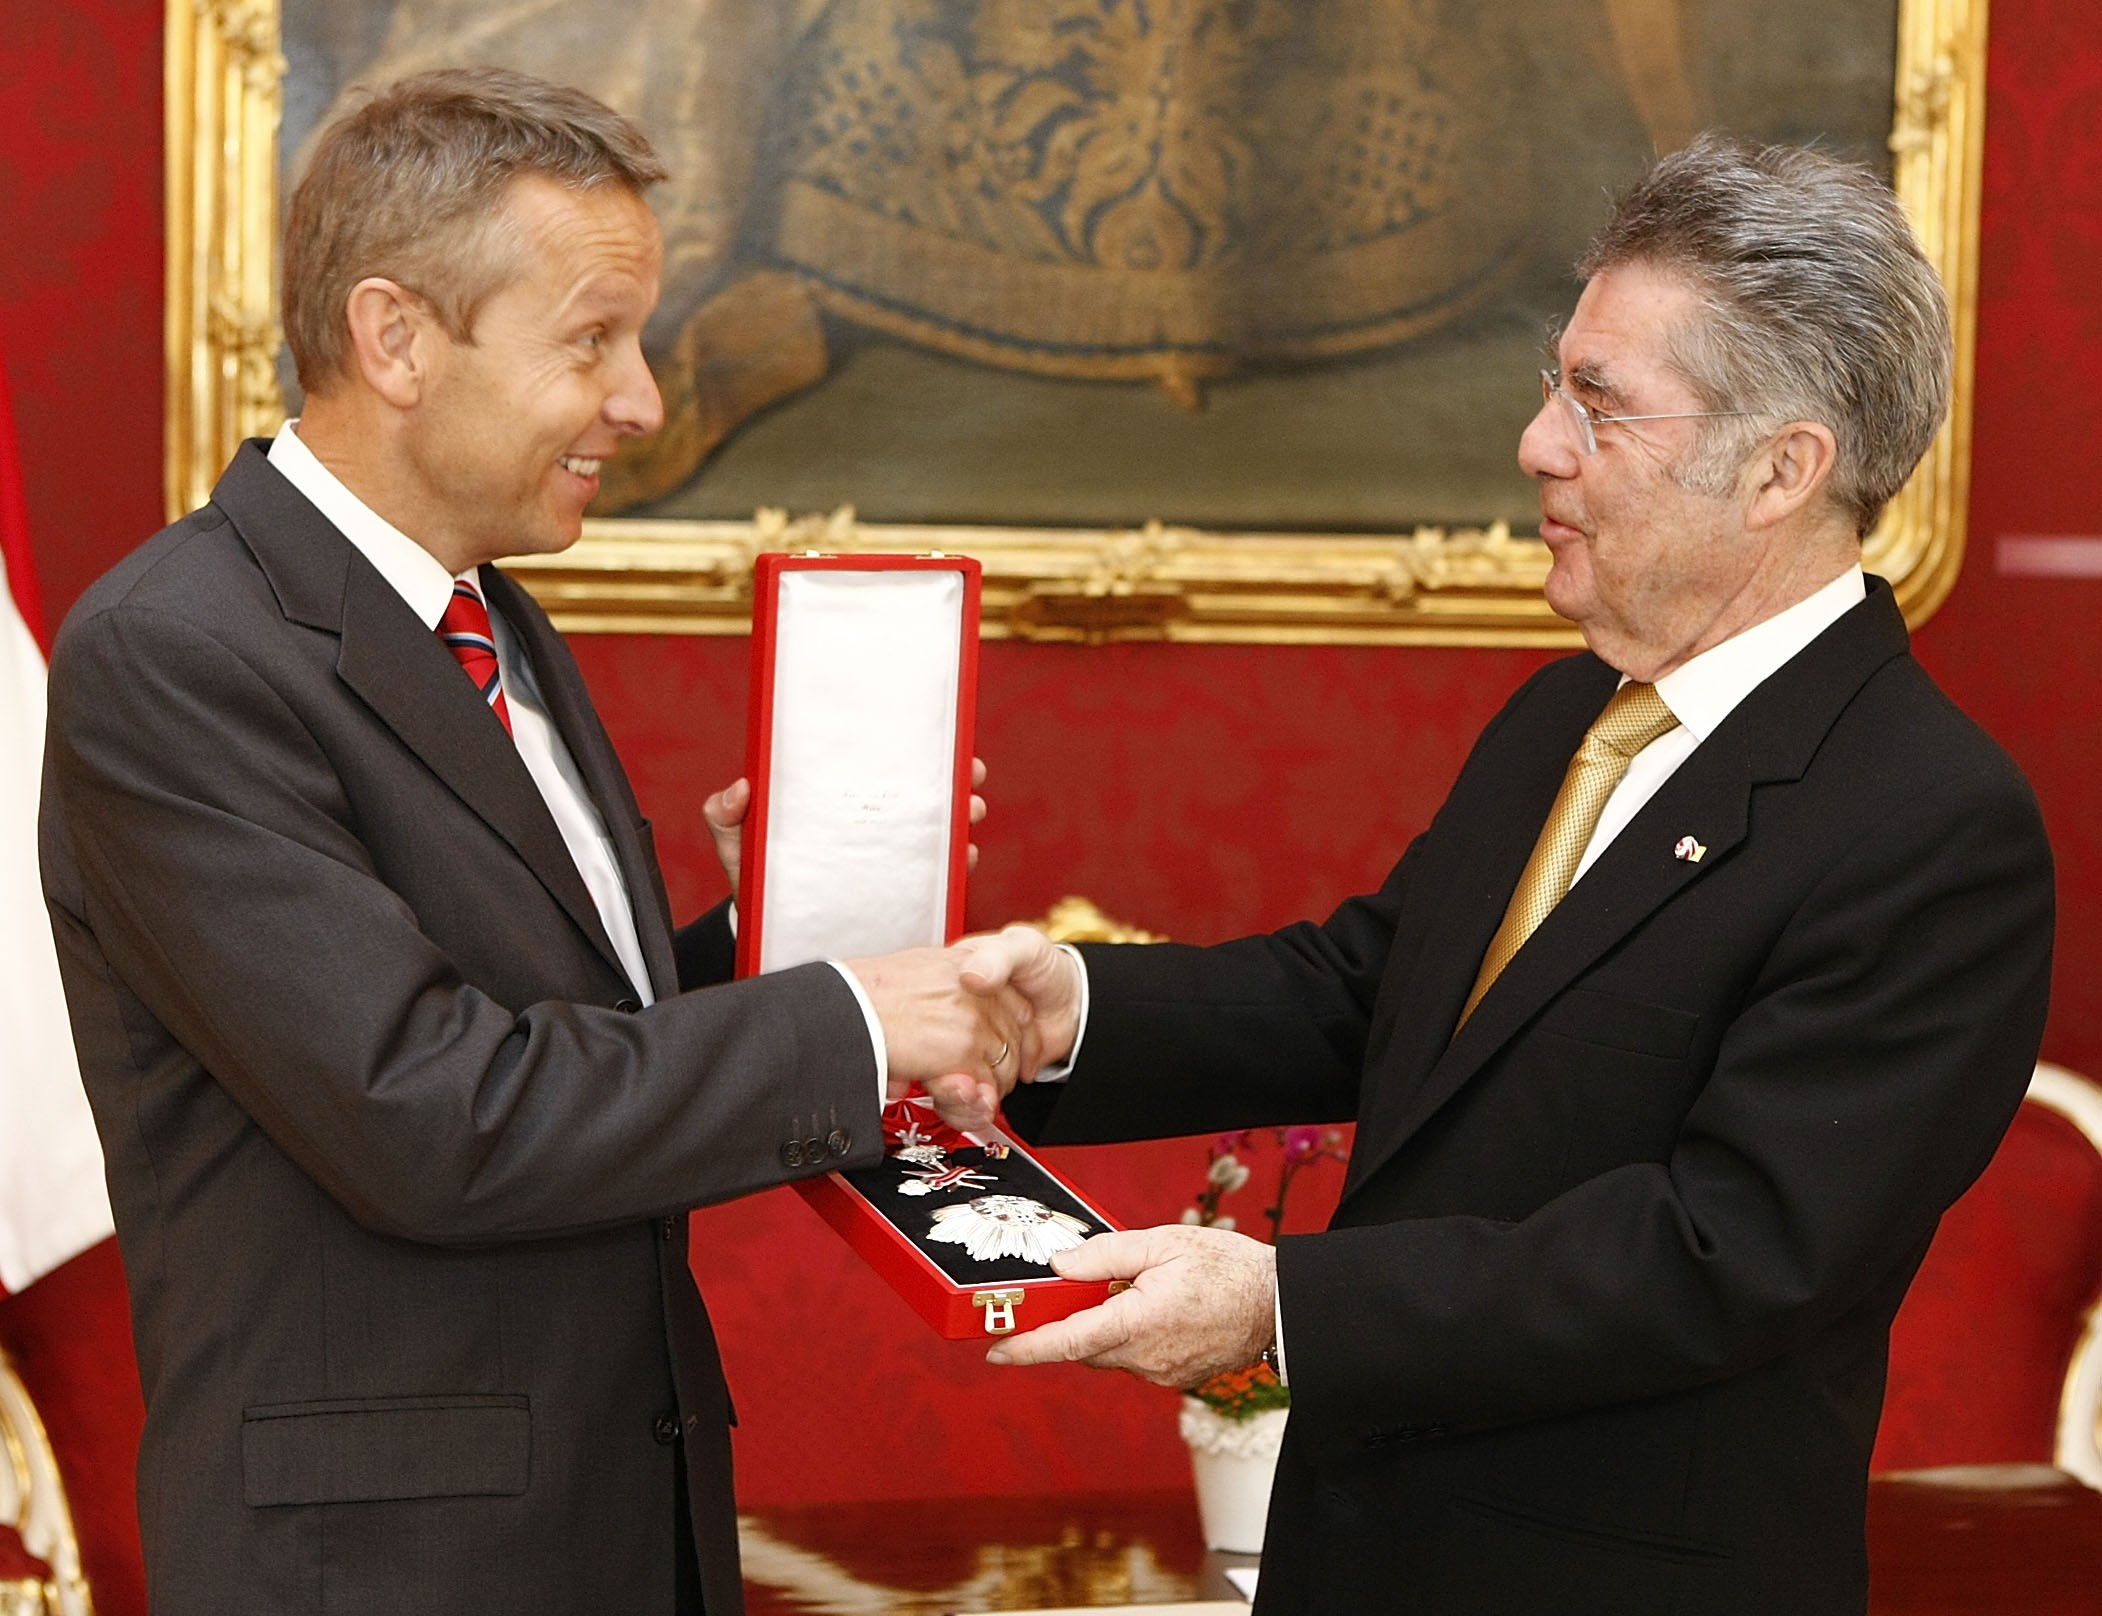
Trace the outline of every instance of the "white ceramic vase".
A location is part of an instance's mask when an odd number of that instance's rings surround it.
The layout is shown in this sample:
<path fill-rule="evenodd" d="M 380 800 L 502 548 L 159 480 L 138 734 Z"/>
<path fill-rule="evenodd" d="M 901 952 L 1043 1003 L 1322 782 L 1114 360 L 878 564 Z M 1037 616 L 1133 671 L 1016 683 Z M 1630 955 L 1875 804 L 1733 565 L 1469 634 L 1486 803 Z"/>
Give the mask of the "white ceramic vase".
<path fill-rule="evenodd" d="M 1178 1425 L 1191 1453 L 1201 1525 L 1207 1548 L 1240 1553 L 1260 1553 L 1276 1461 L 1289 1409 L 1270 1409 L 1241 1420 L 1221 1415 L 1196 1398 L 1182 1398 Z"/>

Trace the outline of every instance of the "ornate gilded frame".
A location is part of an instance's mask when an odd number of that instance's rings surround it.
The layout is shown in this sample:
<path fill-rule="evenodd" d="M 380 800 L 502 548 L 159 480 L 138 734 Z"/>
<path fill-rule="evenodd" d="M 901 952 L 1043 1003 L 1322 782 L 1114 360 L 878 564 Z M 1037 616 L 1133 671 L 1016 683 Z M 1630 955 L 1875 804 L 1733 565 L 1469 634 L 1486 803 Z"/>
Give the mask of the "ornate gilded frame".
<path fill-rule="evenodd" d="M 1543 547 L 1506 529 L 1344 535 L 1205 531 L 1153 522 L 1122 530 L 864 525 L 850 508 L 814 516 L 762 509 L 750 522 L 592 521 L 571 552 L 512 564 L 564 630 L 585 632 L 738 633 L 748 629 L 752 559 L 766 549 L 947 551 L 973 554 L 984 563 L 983 625 L 986 636 L 1088 642 L 1133 639 L 1299 643 L 1569 645 L 1575 635 L 1542 601 Z M 277 135 L 282 77 L 278 0 L 168 0 L 166 59 L 168 213 L 166 497 L 171 515 L 201 504 L 240 438 L 273 429 L 283 410 L 273 365 L 278 343 L 275 279 Z M 1933 449 L 1867 543 L 1868 566 L 1892 581 L 1907 618 L 1917 626 L 1948 596 L 1962 561 L 1967 504 L 1988 0 L 1900 0 L 1892 147 L 1897 187 L 1951 293 L 1957 328 L 1955 406 Z"/>

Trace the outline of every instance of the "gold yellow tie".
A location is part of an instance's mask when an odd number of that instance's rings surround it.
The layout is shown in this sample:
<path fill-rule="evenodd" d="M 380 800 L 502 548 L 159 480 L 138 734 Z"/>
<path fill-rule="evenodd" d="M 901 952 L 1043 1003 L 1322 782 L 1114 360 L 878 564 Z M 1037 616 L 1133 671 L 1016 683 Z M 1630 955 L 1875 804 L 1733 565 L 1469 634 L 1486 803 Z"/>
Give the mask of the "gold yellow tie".
<path fill-rule="evenodd" d="M 1587 732 L 1572 761 L 1532 853 L 1517 884 L 1500 927 L 1490 943 L 1458 1024 L 1462 1026 L 1500 973 L 1567 892 L 1606 803 L 1636 754 L 1679 723 L 1652 685 L 1629 682 L 1617 691 Z"/>

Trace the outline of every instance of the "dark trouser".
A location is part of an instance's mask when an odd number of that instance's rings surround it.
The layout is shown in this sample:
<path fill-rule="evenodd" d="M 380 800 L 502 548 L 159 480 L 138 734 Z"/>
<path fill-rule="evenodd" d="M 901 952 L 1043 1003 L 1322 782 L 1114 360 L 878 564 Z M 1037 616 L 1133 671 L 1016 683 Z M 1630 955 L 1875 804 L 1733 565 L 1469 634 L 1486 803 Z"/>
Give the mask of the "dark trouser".
<path fill-rule="evenodd" d="M 685 1467 L 682 1461 L 676 1468 L 674 1536 L 676 1547 L 675 1592 L 675 1616 L 704 1616 L 704 1606 L 691 1515 Z"/>

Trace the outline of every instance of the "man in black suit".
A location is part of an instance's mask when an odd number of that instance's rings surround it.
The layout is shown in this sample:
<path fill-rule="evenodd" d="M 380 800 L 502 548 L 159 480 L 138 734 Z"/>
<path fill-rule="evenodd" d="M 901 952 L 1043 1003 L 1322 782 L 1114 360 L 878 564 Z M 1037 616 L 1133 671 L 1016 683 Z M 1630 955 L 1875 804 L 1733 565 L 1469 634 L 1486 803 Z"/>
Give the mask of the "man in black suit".
<path fill-rule="evenodd" d="M 687 1208 L 878 1156 L 881 1097 L 917 1077 L 954 1100 L 1029 1050 L 1013 1001 L 964 994 L 952 956 L 932 949 L 689 991 L 729 976 L 730 926 L 720 911 L 675 937 L 650 836 L 574 663 L 538 607 L 489 562 L 573 543 L 604 458 L 662 418 L 639 338 L 656 297 L 663 247 L 642 192 L 664 172 L 637 128 L 589 98 L 510 73 L 457 71 L 403 81 L 345 117 L 320 143 L 287 217 L 286 328 L 308 398 L 302 420 L 240 450 L 206 507 L 165 530 L 93 587 L 67 620 L 54 654 L 42 863 L 75 1034 L 108 1165 L 148 1411 L 138 1479 L 150 1598 L 159 1615 L 738 1611 L 741 1601 L 730 1478 L 731 1403 L 687 1258 Z"/>
<path fill-rule="evenodd" d="M 1068 1079 L 1015 1093 L 1010 1114 L 1043 1141 L 1094 1140 L 1354 1117 L 1355 1151 L 1331 1228 L 1272 1247 L 1217 1229 L 1176 1227 L 1103 1236 L 1059 1260 L 1066 1275 L 1135 1281 L 1105 1305 L 994 1347 L 996 1363 L 1081 1359 L 1180 1386 L 1271 1353 L 1293 1392 L 1257 1603 L 1261 1613 L 1859 1613 L 1865 1606 L 1864 1495 L 1894 1313 L 1944 1210 L 1986 1164 L 2023 1094 L 2045 1019 L 2053 907 L 2050 853 L 2026 782 L 1913 661 L 1890 589 L 1861 572 L 1859 541 L 1924 452 L 1946 408 L 1951 345 L 1943 295 L 1888 190 L 1874 175 L 1808 152 L 1704 140 L 1664 161 L 1629 195 L 1581 268 L 1587 281 L 1519 455 L 1540 488 L 1550 604 L 1581 627 L 1591 652 L 1542 668 L 1483 732 L 1440 811 L 1379 889 L 1316 923 L 1213 947 L 1088 947 L 1068 957 L 1017 931 L 981 945 L 978 981 L 1019 983 L 1036 998 L 1054 1058 L 1080 1040 Z"/>

